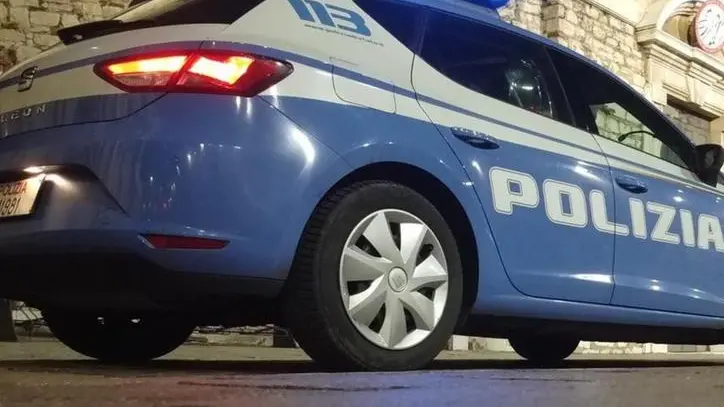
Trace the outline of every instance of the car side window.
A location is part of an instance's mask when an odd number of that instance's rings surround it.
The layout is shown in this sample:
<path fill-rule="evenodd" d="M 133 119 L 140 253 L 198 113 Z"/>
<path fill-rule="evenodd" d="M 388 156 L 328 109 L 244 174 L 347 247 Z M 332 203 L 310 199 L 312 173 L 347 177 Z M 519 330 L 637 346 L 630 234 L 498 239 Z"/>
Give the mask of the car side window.
<path fill-rule="evenodd" d="M 666 161 L 677 166 L 689 169 L 693 168 L 694 151 L 692 146 L 678 130 L 663 117 L 662 113 L 647 104 L 632 90 L 628 89 L 602 71 L 572 58 L 557 51 L 552 51 L 551 55 L 558 70 L 571 104 L 577 126 L 592 133 L 609 139 Z"/>
<path fill-rule="evenodd" d="M 411 4 L 399 2 L 394 0 L 355 0 L 355 3 L 374 19 L 378 23 L 396 38 L 410 49 L 415 50 L 419 44 L 419 37 L 422 27 L 422 19 L 423 13 L 420 8 Z"/>
<path fill-rule="evenodd" d="M 464 87 L 493 98 L 542 115 L 567 122 L 569 118 L 567 110 L 559 108 L 563 105 L 563 97 L 556 74 L 542 45 L 497 28 L 478 22 L 440 12 L 431 12 L 421 50 L 421 58 L 438 71 Z"/>

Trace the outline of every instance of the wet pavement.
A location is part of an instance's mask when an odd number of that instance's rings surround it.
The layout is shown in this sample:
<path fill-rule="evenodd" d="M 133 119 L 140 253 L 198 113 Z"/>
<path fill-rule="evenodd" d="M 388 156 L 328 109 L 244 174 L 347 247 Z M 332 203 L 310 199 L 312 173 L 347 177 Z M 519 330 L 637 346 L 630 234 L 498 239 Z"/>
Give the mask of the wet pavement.
<path fill-rule="evenodd" d="M 447 352 L 428 370 L 402 373 L 325 373 L 298 350 L 209 346 L 186 346 L 164 359 L 143 367 L 123 368 L 104 366 L 78 356 L 55 342 L 34 342 L 14 344 L 0 344 L 0 406 L 76 407 L 137 406 L 204 407 L 208 406 L 261 407 L 299 406 L 322 407 L 360 406 L 369 407 L 406 406 L 506 407 L 619 406 L 724 406 L 724 355 L 639 356 L 630 358 L 577 357 L 559 369 L 531 369 L 511 354 Z"/>

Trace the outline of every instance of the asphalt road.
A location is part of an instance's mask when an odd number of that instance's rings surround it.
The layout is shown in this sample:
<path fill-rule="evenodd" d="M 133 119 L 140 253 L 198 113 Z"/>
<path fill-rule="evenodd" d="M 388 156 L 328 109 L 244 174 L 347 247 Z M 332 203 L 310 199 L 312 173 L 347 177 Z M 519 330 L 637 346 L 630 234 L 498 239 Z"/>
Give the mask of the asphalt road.
<path fill-rule="evenodd" d="M 530 369 L 510 354 L 445 353 L 430 370 L 404 373 L 362 373 L 330 374 L 322 371 L 297 350 L 196 346 L 186 346 L 168 357 L 145 367 L 125 368 L 103 366 L 82 358 L 52 341 L 14 344 L 0 344 L 0 406 L 77 407 L 130 406 L 198 407 L 205 406 L 264 407 L 299 406 L 322 407 L 455 406 L 496 407 L 633 406 L 637 407 L 694 406 L 724 406 L 724 356 L 713 355 L 678 357 L 647 356 L 630 359 L 576 358 L 560 369 Z"/>

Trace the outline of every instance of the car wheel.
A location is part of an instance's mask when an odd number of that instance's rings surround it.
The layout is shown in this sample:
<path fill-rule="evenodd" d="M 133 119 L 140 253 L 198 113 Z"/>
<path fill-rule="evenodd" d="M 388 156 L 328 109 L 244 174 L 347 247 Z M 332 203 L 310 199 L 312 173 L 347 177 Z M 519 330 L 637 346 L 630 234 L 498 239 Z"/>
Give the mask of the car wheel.
<path fill-rule="evenodd" d="M 533 334 L 527 335 L 515 335 L 509 339 L 510 344 L 517 354 L 534 364 L 545 365 L 549 365 L 559 363 L 573 354 L 580 342 L 578 339 L 565 336 L 549 335 L 537 335 Z"/>
<path fill-rule="evenodd" d="M 125 315 L 99 316 L 95 314 L 63 310 L 43 310 L 44 320 L 55 337 L 68 347 L 81 354 L 104 362 L 115 363 L 143 363 L 164 356 L 179 347 L 189 338 L 195 327 L 179 318 L 166 315 L 149 315 L 131 316 Z"/>
<path fill-rule="evenodd" d="M 407 187 L 395 183 L 379 181 L 360 183 L 335 191 L 322 202 L 309 222 L 300 243 L 294 265 L 288 280 L 285 301 L 285 320 L 299 344 L 318 363 L 335 370 L 409 370 L 424 367 L 440 353 L 453 333 L 461 308 L 463 283 L 461 261 L 453 233 L 435 207 L 423 196 Z"/>

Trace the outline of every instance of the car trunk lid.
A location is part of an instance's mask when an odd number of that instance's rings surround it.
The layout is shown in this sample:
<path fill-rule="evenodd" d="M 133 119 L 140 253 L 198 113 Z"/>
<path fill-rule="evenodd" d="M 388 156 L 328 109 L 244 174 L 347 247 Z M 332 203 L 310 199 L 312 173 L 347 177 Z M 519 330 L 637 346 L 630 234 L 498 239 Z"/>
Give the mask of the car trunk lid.
<path fill-rule="evenodd" d="M 58 32 L 61 43 L 13 68 L 0 78 L 0 139 L 31 131 L 57 126 L 121 119 L 138 111 L 162 96 L 163 92 L 127 93 L 96 75 L 95 67 L 98 62 L 131 55 L 172 49 L 179 52 L 197 50 L 205 40 L 216 36 L 241 16 L 259 4 L 263 0 L 149 0 L 133 7 L 112 19 L 63 29 Z"/>

